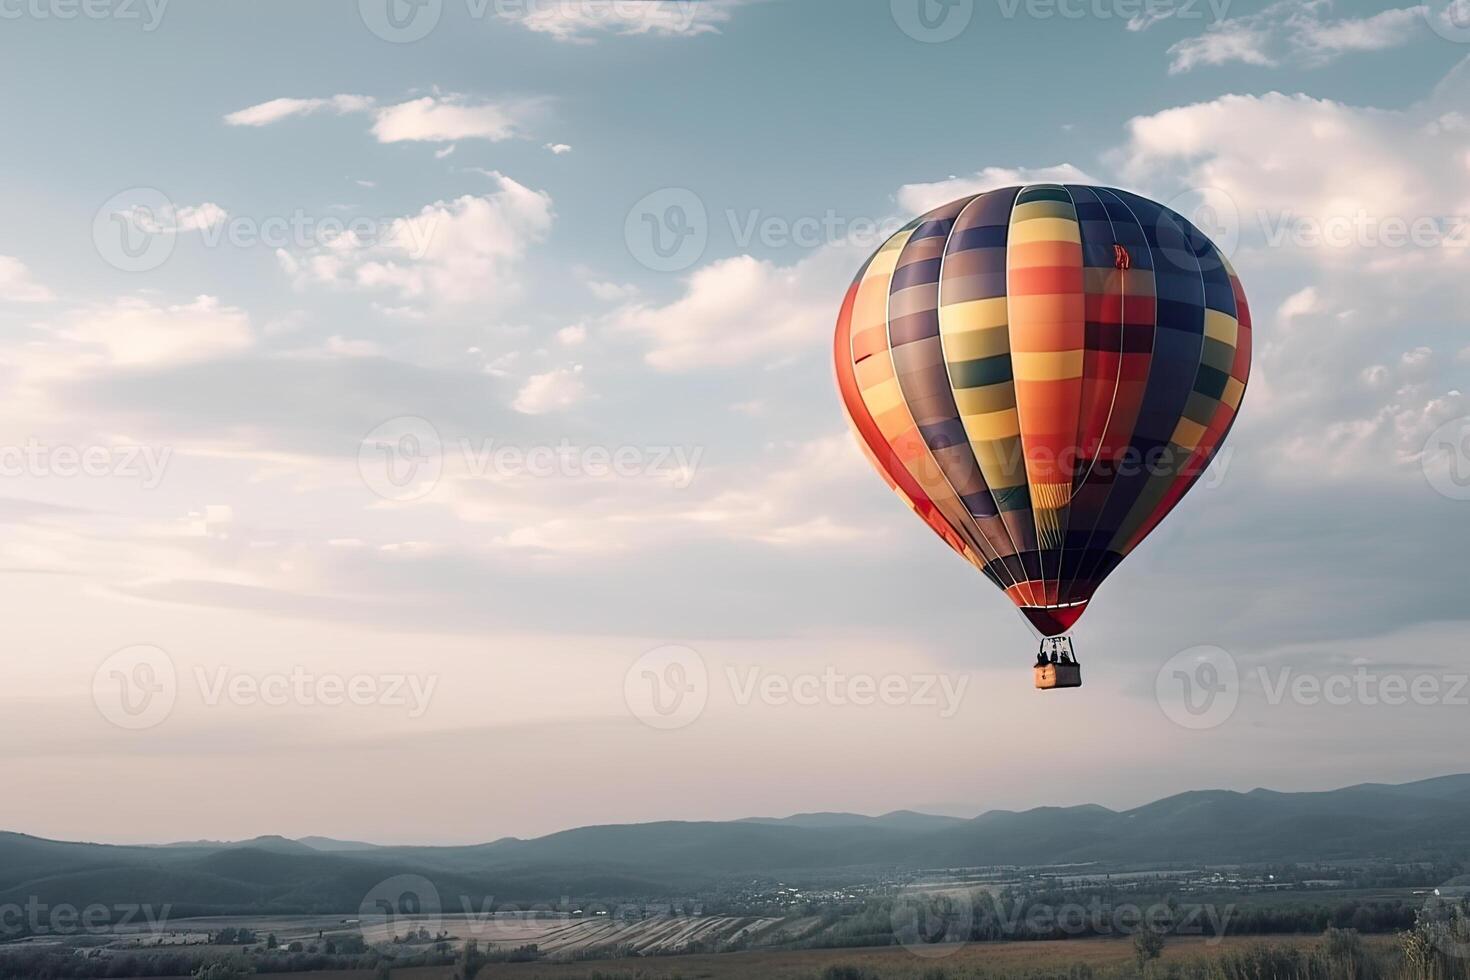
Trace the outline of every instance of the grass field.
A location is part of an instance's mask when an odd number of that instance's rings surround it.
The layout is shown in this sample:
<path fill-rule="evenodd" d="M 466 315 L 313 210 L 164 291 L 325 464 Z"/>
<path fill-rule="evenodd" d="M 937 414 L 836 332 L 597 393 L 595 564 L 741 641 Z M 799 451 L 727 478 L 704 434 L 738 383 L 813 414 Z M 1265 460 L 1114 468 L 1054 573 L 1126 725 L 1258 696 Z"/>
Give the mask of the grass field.
<path fill-rule="evenodd" d="M 832 968 L 851 968 L 851 976 L 892 980 L 1011 976 L 1067 977 L 1069 973 L 1127 968 L 1134 960 L 1133 946 L 1127 939 L 1106 939 L 988 943 L 925 947 L 923 956 L 902 947 L 745 952 L 563 963 L 536 962 L 486 965 L 478 977 L 523 980 L 728 980 L 755 977 L 765 980 L 814 980 Z M 1163 952 L 1162 964 L 1215 959 L 1224 951 L 1261 944 L 1258 937 L 1232 937 L 1214 941 L 1192 937 L 1171 939 Z M 329 971 L 314 974 L 261 974 L 261 980 L 373 980 L 373 971 Z M 449 980 L 455 971 L 451 966 L 394 970 L 393 980 Z M 1307 950 L 1316 947 L 1321 937 L 1271 937 L 1269 945 Z M 1393 942 L 1388 936 L 1365 939 L 1367 946 L 1385 948 Z M 155 978 L 159 980 L 183 980 L 187 978 Z"/>

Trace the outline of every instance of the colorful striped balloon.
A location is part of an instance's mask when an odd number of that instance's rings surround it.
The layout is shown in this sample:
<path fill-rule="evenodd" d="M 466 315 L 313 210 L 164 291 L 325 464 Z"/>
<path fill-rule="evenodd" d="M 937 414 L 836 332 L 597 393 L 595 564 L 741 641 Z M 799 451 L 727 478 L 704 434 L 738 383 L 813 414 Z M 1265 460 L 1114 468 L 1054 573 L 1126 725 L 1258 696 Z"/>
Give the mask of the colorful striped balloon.
<path fill-rule="evenodd" d="M 1044 636 L 1058 636 L 1072 627 L 1107 576 L 1169 512 L 1208 467 L 1236 417 L 1249 377 L 1251 330 L 1245 295 L 1225 255 L 1182 215 L 1149 200 L 1116 188 L 1038 183 L 995 190 L 946 204 L 911 222 L 882 245 L 862 268 L 844 299 L 835 334 L 835 361 L 842 400 L 862 447 L 886 482 L 941 538 L 1001 588 Z"/>

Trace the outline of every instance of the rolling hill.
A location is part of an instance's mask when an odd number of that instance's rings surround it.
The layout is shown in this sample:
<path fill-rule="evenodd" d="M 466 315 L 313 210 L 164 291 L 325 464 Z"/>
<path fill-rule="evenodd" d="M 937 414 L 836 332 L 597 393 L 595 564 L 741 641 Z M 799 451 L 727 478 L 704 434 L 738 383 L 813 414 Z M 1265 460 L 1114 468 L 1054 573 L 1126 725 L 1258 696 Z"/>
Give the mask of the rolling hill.
<path fill-rule="evenodd" d="M 591 899 L 668 896 L 761 876 L 790 878 L 883 870 L 1078 863 L 1131 867 L 1356 859 L 1455 861 L 1470 858 L 1470 775 L 1455 775 L 1400 785 L 1364 784 L 1326 792 L 1286 793 L 1267 790 L 1186 792 L 1122 812 L 1095 805 L 987 812 L 970 820 L 900 811 L 875 817 L 837 812 L 718 822 L 667 822 L 583 827 L 528 840 L 508 838 L 481 845 L 450 847 L 384 846 L 319 838 L 262 837 L 240 842 L 195 841 L 153 847 L 55 841 L 0 832 L 0 904 L 37 900 L 48 904 L 171 905 L 173 916 L 224 913 L 353 913 L 376 883 L 399 874 L 430 878 L 452 912 L 458 896 L 528 904 L 570 895 Z"/>

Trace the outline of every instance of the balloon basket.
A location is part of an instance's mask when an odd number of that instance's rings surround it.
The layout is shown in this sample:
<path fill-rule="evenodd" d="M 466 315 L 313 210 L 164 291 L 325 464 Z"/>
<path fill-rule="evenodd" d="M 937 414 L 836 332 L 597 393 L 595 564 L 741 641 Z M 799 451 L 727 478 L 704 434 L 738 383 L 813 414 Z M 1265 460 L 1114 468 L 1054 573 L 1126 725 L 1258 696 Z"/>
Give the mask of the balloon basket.
<path fill-rule="evenodd" d="M 1070 638 L 1065 636 L 1056 636 L 1043 639 L 1034 670 L 1035 687 L 1040 690 L 1046 690 L 1081 687 L 1080 665 L 1076 659 Z"/>
<path fill-rule="evenodd" d="M 1080 687 L 1082 683 L 1079 664 L 1048 664 L 1044 666 L 1037 665 L 1034 670 L 1035 687 L 1040 690 L 1047 690 Z"/>

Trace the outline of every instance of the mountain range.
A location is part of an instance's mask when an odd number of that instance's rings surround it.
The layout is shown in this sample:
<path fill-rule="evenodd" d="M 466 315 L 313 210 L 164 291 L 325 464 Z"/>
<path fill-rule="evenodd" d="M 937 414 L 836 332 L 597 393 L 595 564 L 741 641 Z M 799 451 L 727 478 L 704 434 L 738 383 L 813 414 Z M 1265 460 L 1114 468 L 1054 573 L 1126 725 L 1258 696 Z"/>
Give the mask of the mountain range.
<path fill-rule="evenodd" d="M 385 846 L 320 837 L 184 842 L 144 847 L 56 841 L 15 833 L 0 833 L 0 903 L 170 905 L 173 916 L 225 913 L 351 913 L 382 880 L 400 874 L 423 875 L 445 896 L 493 896 L 496 902 L 536 903 L 575 895 L 581 901 L 666 897 L 768 876 L 794 882 L 909 870 L 1002 865 L 1096 864 L 1106 868 L 1362 860 L 1455 862 L 1470 859 L 1470 773 L 1397 785 L 1363 784 L 1326 792 L 1190 791 L 1120 812 L 1096 805 L 988 812 L 971 819 L 899 811 L 874 817 L 845 813 L 814 813 L 718 822 L 667 822 L 582 827 L 533 839 L 508 838 L 469 846 Z"/>

